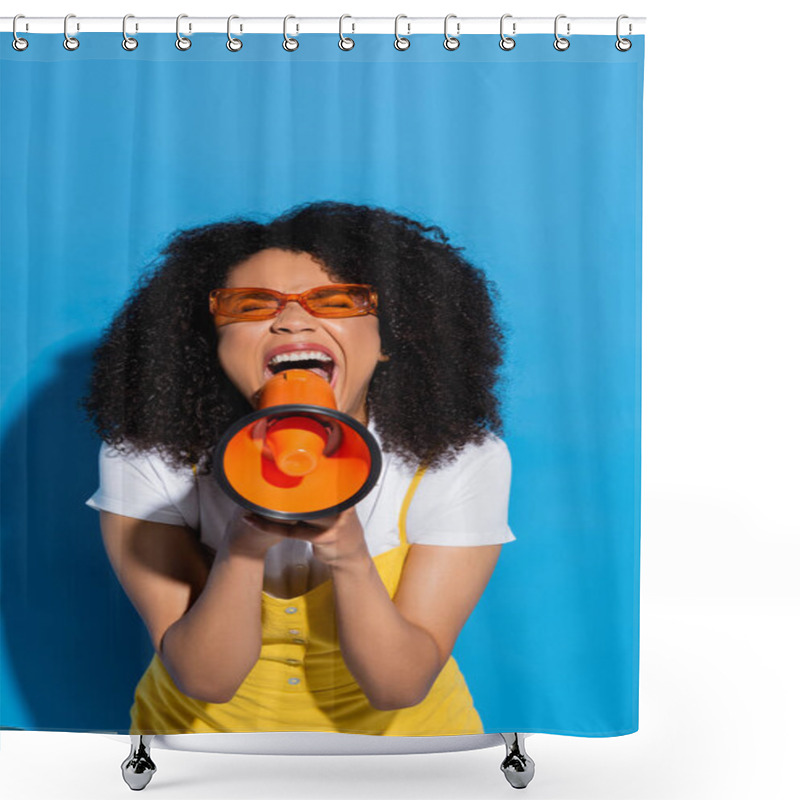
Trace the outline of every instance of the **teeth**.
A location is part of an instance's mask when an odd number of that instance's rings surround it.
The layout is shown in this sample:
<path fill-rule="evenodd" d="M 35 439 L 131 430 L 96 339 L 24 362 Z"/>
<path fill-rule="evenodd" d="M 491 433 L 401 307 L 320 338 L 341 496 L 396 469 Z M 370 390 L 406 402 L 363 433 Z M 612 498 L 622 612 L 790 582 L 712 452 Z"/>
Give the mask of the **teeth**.
<path fill-rule="evenodd" d="M 305 350 L 279 354 L 269 361 L 269 367 L 285 362 L 292 361 L 318 360 L 326 362 L 330 362 L 334 359 L 321 351 Z"/>

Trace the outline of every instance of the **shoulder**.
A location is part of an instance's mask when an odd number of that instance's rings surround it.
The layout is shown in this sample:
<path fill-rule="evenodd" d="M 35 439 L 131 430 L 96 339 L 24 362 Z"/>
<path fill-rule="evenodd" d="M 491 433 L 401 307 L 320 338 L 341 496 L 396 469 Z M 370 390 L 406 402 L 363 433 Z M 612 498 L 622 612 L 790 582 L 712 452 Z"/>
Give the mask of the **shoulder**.
<path fill-rule="evenodd" d="M 136 472 L 168 483 L 181 482 L 194 477 L 191 468 L 175 468 L 156 450 L 139 450 L 127 441 L 123 441 L 119 446 L 102 442 L 99 452 L 99 462 L 102 469 L 121 472 Z"/>
<path fill-rule="evenodd" d="M 482 442 L 468 444 L 453 457 L 451 461 L 435 469 L 427 469 L 424 476 L 429 485 L 433 483 L 450 484 L 479 476 L 498 479 L 510 479 L 511 457 L 505 441 L 490 431 Z"/>
<path fill-rule="evenodd" d="M 174 469 L 156 450 L 141 451 L 124 441 L 119 447 L 103 442 L 99 449 L 98 459 L 99 487 L 86 504 L 91 507 L 137 518 L 173 524 L 186 524 L 186 504 L 195 490 L 195 482 L 191 469 Z"/>
<path fill-rule="evenodd" d="M 420 481 L 408 511 L 407 522 L 407 536 L 410 543 L 466 545 L 491 544 L 513 541 L 514 537 L 508 525 L 508 511 L 511 477 L 511 456 L 506 443 L 495 434 L 490 434 L 481 442 L 467 445 L 448 463 L 436 469 L 427 470 Z"/>

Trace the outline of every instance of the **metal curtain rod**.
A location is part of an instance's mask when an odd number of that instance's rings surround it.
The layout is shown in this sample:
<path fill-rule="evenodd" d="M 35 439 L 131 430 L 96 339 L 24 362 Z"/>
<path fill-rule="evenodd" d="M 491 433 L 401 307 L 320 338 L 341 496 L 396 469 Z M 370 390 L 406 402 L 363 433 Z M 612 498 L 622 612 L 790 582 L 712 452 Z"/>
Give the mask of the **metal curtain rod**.
<path fill-rule="evenodd" d="M 601 34 L 615 35 L 616 30 L 616 17 L 571 17 L 562 15 L 559 25 L 562 35 Z M 500 17 L 460 17 L 452 15 L 448 24 L 449 31 L 454 35 L 499 33 Z M 357 17 L 346 15 L 342 24 L 346 33 L 394 34 L 396 21 L 395 17 Z M 83 17 L 71 14 L 69 22 L 70 34 L 109 32 L 122 32 L 122 17 Z M 510 35 L 553 33 L 555 17 L 517 17 L 506 15 L 505 30 Z M 238 33 L 284 33 L 284 16 L 278 17 L 235 17 L 234 30 Z M 338 33 L 340 29 L 340 17 L 293 17 L 289 29 L 293 33 Z M 398 24 L 401 35 L 418 34 L 442 34 L 444 30 L 444 17 L 409 17 L 401 15 Z M 143 33 L 176 32 L 176 17 L 143 17 L 129 16 L 127 23 L 127 33 Z M 17 22 L 17 33 L 64 33 L 65 17 L 37 17 L 20 16 Z M 226 33 L 229 17 L 201 17 L 186 15 L 181 24 L 182 34 L 214 32 Z M 624 20 L 624 35 L 644 34 L 645 17 L 631 17 Z M 0 31 L 12 32 L 13 17 L 0 17 Z"/>

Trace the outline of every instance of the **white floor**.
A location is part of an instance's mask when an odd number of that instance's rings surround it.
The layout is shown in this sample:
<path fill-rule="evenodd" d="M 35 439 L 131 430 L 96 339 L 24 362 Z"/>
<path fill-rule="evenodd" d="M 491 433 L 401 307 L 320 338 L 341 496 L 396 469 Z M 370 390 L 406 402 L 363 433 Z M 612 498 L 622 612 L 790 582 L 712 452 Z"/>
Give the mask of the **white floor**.
<path fill-rule="evenodd" d="M 585 739 L 538 735 L 528 738 L 528 749 L 537 764 L 536 776 L 526 792 L 542 800 L 693 800 L 763 798 L 793 800 L 799 795 L 795 764 L 800 745 L 796 720 L 800 699 L 797 677 L 796 625 L 800 603 L 791 600 L 724 602 L 708 599 L 670 607 L 644 604 L 640 732 L 616 739 Z M 388 798 L 484 800 L 509 796 L 511 790 L 498 768 L 505 751 L 501 747 L 471 752 L 428 755 L 327 757 L 227 756 L 153 750 L 158 771 L 144 792 L 164 800 L 226 798 L 358 799 Z M 10 800 L 57 797 L 61 800 L 101 800 L 129 794 L 118 767 L 127 754 L 127 746 L 100 735 L 3 731 L 0 736 L 0 794 Z"/>

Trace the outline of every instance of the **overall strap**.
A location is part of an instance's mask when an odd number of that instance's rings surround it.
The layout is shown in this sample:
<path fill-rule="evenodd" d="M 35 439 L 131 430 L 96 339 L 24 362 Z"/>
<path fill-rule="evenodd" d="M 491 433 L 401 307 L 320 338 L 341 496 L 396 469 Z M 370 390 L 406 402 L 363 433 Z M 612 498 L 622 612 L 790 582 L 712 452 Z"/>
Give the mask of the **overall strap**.
<path fill-rule="evenodd" d="M 418 468 L 411 482 L 407 491 L 400 511 L 399 522 L 400 541 L 403 545 L 407 544 L 406 525 L 406 518 L 409 506 L 419 484 L 427 468 L 427 464 L 422 463 Z"/>

